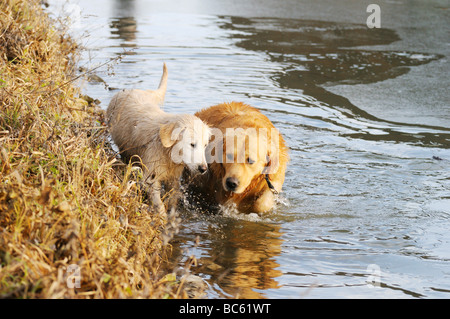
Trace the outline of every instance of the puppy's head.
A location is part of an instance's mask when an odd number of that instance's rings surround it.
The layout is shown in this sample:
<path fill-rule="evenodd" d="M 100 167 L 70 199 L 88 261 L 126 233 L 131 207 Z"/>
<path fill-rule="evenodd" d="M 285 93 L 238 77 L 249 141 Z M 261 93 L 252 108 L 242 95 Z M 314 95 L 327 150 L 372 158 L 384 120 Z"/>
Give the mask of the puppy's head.
<path fill-rule="evenodd" d="M 178 164 L 184 163 L 190 171 L 204 173 L 206 172 L 208 167 L 205 156 L 205 148 L 209 141 L 211 134 L 210 128 L 202 121 L 196 117 L 191 115 L 182 115 L 176 121 L 161 125 L 159 133 L 162 145 L 166 148 L 171 148 L 170 153 L 171 160 Z"/>
<path fill-rule="evenodd" d="M 239 129 L 227 130 L 223 140 L 223 161 L 222 165 L 224 169 L 224 174 L 222 178 L 222 185 L 224 189 L 238 194 L 241 193 L 251 184 L 252 180 L 262 174 L 273 174 L 278 169 L 278 150 L 275 143 L 269 137 L 266 130 L 263 132 L 253 129 Z"/>

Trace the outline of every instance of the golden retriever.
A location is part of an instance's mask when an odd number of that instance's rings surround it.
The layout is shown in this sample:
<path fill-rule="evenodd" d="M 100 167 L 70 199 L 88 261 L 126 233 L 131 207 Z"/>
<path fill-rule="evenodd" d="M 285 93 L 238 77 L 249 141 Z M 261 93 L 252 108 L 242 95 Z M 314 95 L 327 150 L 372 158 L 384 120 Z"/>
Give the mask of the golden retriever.
<path fill-rule="evenodd" d="M 289 160 L 288 149 L 282 136 L 269 119 L 257 109 L 240 102 L 218 104 L 200 111 L 194 114 L 212 128 L 212 136 L 207 151 L 207 159 L 209 163 L 209 173 L 194 180 L 194 186 L 210 199 L 214 199 L 215 203 L 221 205 L 236 204 L 239 211 L 261 213 L 271 210 L 274 205 L 274 195 L 280 192 L 284 183 L 286 166 Z"/>
<path fill-rule="evenodd" d="M 149 187 L 149 197 L 159 213 L 164 213 L 165 209 L 161 199 L 161 182 L 166 186 L 166 190 L 173 188 L 175 192 L 170 198 L 170 206 L 176 205 L 179 196 L 180 178 L 185 167 L 192 172 L 206 173 L 208 167 L 205 156 L 205 149 L 210 137 L 210 128 L 196 116 L 188 114 L 170 114 L 165 112 L 160 108 L 164 100 L 167 84 L 167 69 L 164 63 L 162 79 L 156 91 L 132 89 L 119 91 L 112 99 L 106 112 L 109 129 L 114 142 L 118 147 L 124 161 L 128 162 L 134 157 L 139 157 L 144 173 L 144 180 Z"/>

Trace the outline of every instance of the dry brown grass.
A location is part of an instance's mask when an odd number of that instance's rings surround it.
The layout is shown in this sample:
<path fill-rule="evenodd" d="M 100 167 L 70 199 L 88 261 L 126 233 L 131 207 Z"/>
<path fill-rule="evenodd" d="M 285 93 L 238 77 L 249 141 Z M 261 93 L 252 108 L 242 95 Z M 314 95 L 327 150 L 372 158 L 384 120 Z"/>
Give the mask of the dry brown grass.
<path fill-rule="evenodd" d="M 108 145 L 102 112 L 78 97 L 80 92 L 72 84 L 78 47 L 70 38 L 59 33 L 41 8 L 38 0 L 1 0 L 0 5 L 0 297 L 21 298 L 149 298 L 181 297 L 185 296 L 173 276 L 167 276 L 160 270 L 167 248 L 164 237 L 170 233 L 166 218 L 151 212 L 133 178 L 133 170 L 130 166 L 118 165 Z M 69 265 L 77 265 L 81 271 L 81 288 L 70 288 L 67 284 Z"/>

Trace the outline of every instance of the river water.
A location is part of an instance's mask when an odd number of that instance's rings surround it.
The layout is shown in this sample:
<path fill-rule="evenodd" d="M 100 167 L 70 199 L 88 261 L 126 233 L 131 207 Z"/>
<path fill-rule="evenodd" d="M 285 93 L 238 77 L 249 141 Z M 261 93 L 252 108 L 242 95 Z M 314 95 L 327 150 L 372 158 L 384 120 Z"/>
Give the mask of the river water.
<path fill-rule="evenodd" d="M 137 11 L 133 1 L 96 1 L 78 0 L 75 6 L 63 9 L 74 17 L 81 7 L 80 19 L 74 19 L 74 31 L 86 48 L 81 64 L 85 69 L 94 68 L 112 59 L 121 59 L 95 70 L 102 80 L 85 82 L 84 92 L 99 101 L 104 109 L 118 89 L 129 88 L 153 89 L 159 82 L 163 62 L 168 63 L 169 79 L 165 110 L 169 112 L 191 112 L 226 101 L 241 101 L 257 107 L 270 118 L 286 139 L 291 157 L 283 190 L 274 212 L 261 217 L 228 211 L 214 215 L 193 210 L 179 212 L 183 222 L 173 241 L 175 262 L 181 266 L 192 255 L 198 260 L 190 270 L 208 283 L 206 298 L 450 298 L 450 125 L 412 124 L 375 116 L 332 91 L 336 85 L 365 85 L 402 77 L 419 67 L 427 67 L 447 60 L 439 53 L 379 49 L 401 39 L 393 29 L 369 29 L 362 24 L 281 18 L 255 18 L 176 12 L 159 12 L 155 3 Z M 381 90 L 377 96 L 379 105 L 393 97 Z"/>

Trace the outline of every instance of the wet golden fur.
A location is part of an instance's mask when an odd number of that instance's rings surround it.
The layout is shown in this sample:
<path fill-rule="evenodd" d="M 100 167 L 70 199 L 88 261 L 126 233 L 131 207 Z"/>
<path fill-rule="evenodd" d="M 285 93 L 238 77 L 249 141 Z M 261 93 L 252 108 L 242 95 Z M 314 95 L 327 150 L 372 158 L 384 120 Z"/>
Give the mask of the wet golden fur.
<path fill-rule="evenodd" d="M 209 164 L 210 171 L 205 175 L 194 181 L 197 187 L 208 197 L 213 198 L 217 204 L 225 205 L 235 203 L 241 212 L 251 212 L 262 213 L 271 210 L 274 205 L 274 195 L 264 178 L 264 174 L 267 174 L 276 191 L 280 192 L 284 183 L 286 166 L 289 160 L 288 149 L 281 134 L 277 131 L 271 121 L 257 109 L 240 102 L 218 104 L 200 111 L 194 114 L 211 127 L 221 129 L 223 136 L 223 154 L 225 161 L 221 163 L 214 161 Z M 233 152 L 234 159 L 241 153 L 245 152 L 244 163 L 226 163 L 226 128 L 259 129 L 265 129 L 269 130 L 268 139 L 258 143 L 259 152 L 252 151 L 247 138 L 245 143 L 236 143 Z M 228 178 L 235 180 L 239 185 L 235 191 L 228 191 L 226 183 Z M 270 134 L 271 129 L 275 130 L 279 141 L 273 141 Z M 213 135 L 210 145 L 217 145 Z M 253 163 L 246 162 L 251 157 Z M 240 135 L 248 135 L 246 131 Z"/>

